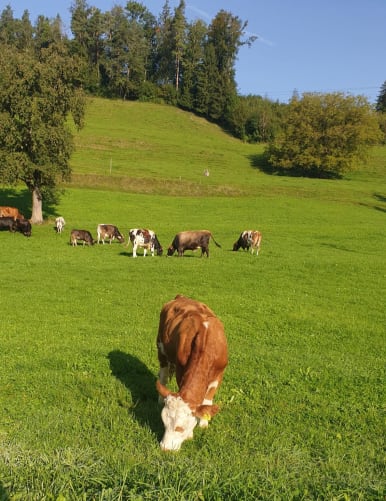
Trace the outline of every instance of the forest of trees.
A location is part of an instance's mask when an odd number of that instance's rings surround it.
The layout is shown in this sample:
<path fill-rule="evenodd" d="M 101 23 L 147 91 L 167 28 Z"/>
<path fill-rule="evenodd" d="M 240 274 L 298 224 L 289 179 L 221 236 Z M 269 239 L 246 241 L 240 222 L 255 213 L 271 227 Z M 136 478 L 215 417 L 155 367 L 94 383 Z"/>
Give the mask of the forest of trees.
<path fill-rule="evenodd" d="M 83 88 L 89 94 L 112 98 L 158 102 L 175 105 L 198 114 L 221 125 L 238 138 L 251 142 L 267 141 L 275 134 L 282 109 L 285 105 L 257 96 L 238 96 L 235 75 L 235 65 L 239 48 L 244 45 L 249 46 L 254 43 L 256 37 L 246 35 L 247 22 L 221 9 L 209 24 L 199 20 L 188 22 L 185 15 L 185 0 L 181 0 L 178 6 L 172 10 L 167 0 L 157 18 L 141 2 L 129 1 L 123 6 L 117 5 L 105 13 L 89 4 L 84 0 L 74 0 L 71 6 L 71 37 L 66 34 L 59 16 L 51 20 L 41 14 L 33 25 L 30 20 L 29 11 L 25 10 L 21 19 L 16 19 L 10 6 L 5 7 L 0 16 L 0 44 L 12 45 L 20 50 L 33 46 L 44 47 L 59 43 L 64 44 L 72 57 L 77 57 L 82 65 L 81 80 Z"/>

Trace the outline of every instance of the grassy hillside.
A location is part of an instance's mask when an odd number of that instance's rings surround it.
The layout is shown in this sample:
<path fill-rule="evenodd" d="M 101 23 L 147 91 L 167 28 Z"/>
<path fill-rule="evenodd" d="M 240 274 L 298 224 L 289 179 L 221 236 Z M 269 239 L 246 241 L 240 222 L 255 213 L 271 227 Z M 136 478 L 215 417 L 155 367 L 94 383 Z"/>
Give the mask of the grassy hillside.
<path fill-rule="evenodd" d="M 312 180 L 268 175 L 259 169 L 260 147 L 244 145 L 211 124 L 171 107 L 93 100 L 89 105 L 86 128 L 76 135 L 78 149 L 73 158 L 74 178 L 56 207 L 45 205 L 47 224 L 33 227 L 32 237 L 0 232 L 0 302 L 3 314 L 0 326 L 0 500 L 168 501 L 269 500 L 383 500 L 386 490 L 385 475 L 384 406 L 385 402 L 386 190 L 385 148 L 375 149 L 369 166 L 340 181 Z M 222 408 L 207 430 L 195 429 L 193 440 L 185 443 L 178 454 L 165 454 L 158 447 L 163 431 L 155 386 L 158 368 L 155 340 L 161 306 L 179 292 L 207 303 L 223 321 L 229 345 L 229 363 L 216 401 Z M 210 259 L 200 259 L 199 253 L 187 252 L 185 257 L 132 257 L 132 248 L 118 244 L 71 248 L 68 234 L 72 227 L 88 229 L 94 234 L 98 223 L 115 223 L 127 238 L 128 228 L 143 226 L 154 229 L 165 249 L 179 230 L 209 228 L 223 248 L 210 246 Z M 230 250 L 241 230 L 254 227 L 264 233 L 260 256 Z M 16 205 L 28 213 L 30 201 L 23 190 L 0 190 L 0 205 Z M 52 225 L 56 213 L 68 221 L 63 234 L 57 236 Z M 211 176 L 201 175 L 206 167 Z"/>
<path fill-rule="evenodd" d="M 140 193 L 154 193 L 171 195 L 220 196 L 256 195 L 275 196 L 286 195 L 303 198 L 315 197 L 333 200 L 339 199 L 354 202 L 365 197 L 369 204 L 379 202 L 376 196 L 380 182 L 384 182 L 386 165 L 386 148 L 375 149 L 369 165 L 364 168 L 358 167 L 358 171 L 338 182 L 266 175 L 261 157 L 263 146 L 246 144 L 228 135 L 217 126 L 191 114 L 172 107 L 145 103 L 114 101 L 94 99 L 88 103 L 86 127 L 76 135 L 76 150 L 71 163 L 74 172 L 72 186 L 92 187 Z M 205 168 L 209 170 L 210 177 L 203 176 Z"/>

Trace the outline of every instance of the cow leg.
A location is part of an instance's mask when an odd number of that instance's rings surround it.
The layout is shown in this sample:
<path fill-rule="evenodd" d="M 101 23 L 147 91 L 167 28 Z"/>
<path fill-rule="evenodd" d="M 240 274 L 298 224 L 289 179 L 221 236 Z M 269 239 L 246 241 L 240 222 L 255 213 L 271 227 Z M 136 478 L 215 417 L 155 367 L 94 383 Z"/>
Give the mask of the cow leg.
<path fill-rule="evenodd" d="M 136 258 L 137 256 L 136 252 L 137 248 L 137 246 L 135 243 L 133 246 L 133 258 Z"/>
<path fill-rule="evenodd" d="M 221 381 L 217 380 L 215 380 L 208 385 L 207 391 L 205 395 L 205 397 L 202 403 L 202 405 L 213 405 L 213 399 Z M 209 420 L 204 418 L 200 418 L 199 421 L 199 427 L 204 428 L 208 427 L 209 421 Z"/>
<path fill-rule="evenodd" d="M 146 247 L 143 247 L 143 257 L 146 257 L 147 249 Z"/>

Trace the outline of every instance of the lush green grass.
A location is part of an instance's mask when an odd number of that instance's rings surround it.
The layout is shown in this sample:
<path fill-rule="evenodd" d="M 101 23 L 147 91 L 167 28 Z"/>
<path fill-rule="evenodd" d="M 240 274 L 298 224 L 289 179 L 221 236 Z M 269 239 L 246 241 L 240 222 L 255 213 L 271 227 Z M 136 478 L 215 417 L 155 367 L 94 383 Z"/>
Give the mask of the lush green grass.
<path fill-rule="evenodd" d="M 2 358 L 0 369 L 0 499 L 174 500 L 261 499 L 384 499 L 385 491 L 384 425 L 386 248 L 385 241 L 385 149 L 376 150 L 370 168 L 337 182 L 271 177 L 253 166 L 248 158 L 251 147 L 234 141 L 212 126 L 195 119 L 190 148 L 197 152 L 201 141 L 195 134 L 202 126 L 209 141 L 201 151 L 226 149 L 221 179 L 217 179 L 213 162 L 209 179 L 201 176 L 206 163 L 198 163 L 178 178 L 184 155 L 177 161 L 170 152 L 183 148 L 183 137 L 171 125 L 163 126 L 154 115 L 154 124 L 145 129 L 162 146 L 162 129 L 171 127 L 175 148 L 167 144 L 157 171 L 156 158 L 141 162 L 136 173 L 122 168 L 116 185 L 109 174 L 99 171 L 97 147 L 82 148 L 73 159 L 77 177 L 55 208 L 68 222 L 63 235 L 56 235 L 52 227 L 53 211 L 47 207 L 48 224 L 33 228 L 32 238 L 1 232 L 0 264 L 2 320 L 0 327 Z M 155 342 L 160 306 L 180 292 L 208 303 L 224 322 L 229 344 L 229 365 L 216 401 L 223 407 L 206 431 L 196 429 L 193 441 L 185 443 L 180 453 L 163 454 L 158 444 L 163 431 L 154 383 L 158 371 Z M 129 227 L 146 226 L 156 231 L 165 249 L 178 230 L 209 228 L 222 246 L 221 250 L 211 244 L 209 260 L 188 252 L 185 258 L 131 258 L 131 248 L 116 244 L 73 248 L 68 244 L 70 227 L 90 229 L 94 235 L 98 222 L 115 223 L 127 237 Z M 230 250 L 240 231 L 250 227 L 263 231 L 262 251 L 258 257 Z M 93 108 L 94 118 L 80 136 L 91 143 L 100 122 L 100 135 L 117 142 L 123 125 L 111 117 L 107 131 Z M 165 179 L 180 183 L 180 191 L 154 193 L 165 168 Z M 128 182 L 141 176 L 151 195 L 132 193 Z M 199 196 L 186 196 L 187 191 L 208 182 L 212 184 Z M 153 107 L 151 115 L 173 112 L 167 107 Z M 94 149 L 95 157 L 88 171 L 85 159 Z M 12 192 L 2 192 L 0 203 L 11 200 Z M 146 133 L 138 117 L 138 137 Z M 231 194 L 244 196 L 221 196 L 227 186 Z M 14 193 L 25 204 L 23 191 Z M 123 154 L 116 149 L 106 156 Z M 92 188 L 79 187 L 88 181 Z M 136 154 L 128 148 L 127 157 Z"/>

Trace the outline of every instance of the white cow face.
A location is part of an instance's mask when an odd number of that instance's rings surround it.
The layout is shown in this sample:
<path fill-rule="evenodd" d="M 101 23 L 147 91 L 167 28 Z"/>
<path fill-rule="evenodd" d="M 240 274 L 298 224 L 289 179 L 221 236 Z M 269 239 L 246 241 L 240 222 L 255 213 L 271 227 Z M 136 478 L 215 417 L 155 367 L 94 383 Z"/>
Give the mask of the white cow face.
<path fill-rule="evenodd" d="M 166 397 L 164 407 L 161 413 L 161 415 L 165 428 L 165 432 L 162 440 L 160 443 L 161 449 L 165 451 L 178 451 L 185 440 L 193 438 L 193 430 L 197 423 L 197 420 L 194 416 L 189 406 L 185 403 L 181 397 L 170 395 Z"/>

